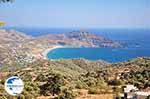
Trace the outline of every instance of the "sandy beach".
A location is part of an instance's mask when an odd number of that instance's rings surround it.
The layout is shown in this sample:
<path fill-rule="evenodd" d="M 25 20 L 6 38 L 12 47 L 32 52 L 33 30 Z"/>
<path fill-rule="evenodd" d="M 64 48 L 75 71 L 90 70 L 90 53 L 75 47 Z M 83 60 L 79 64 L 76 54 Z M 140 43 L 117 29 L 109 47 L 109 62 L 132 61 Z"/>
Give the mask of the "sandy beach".
<path fill-rule="evenodd" d="M 47 56 L 48 53 L 53 50 L 59 48 L 63 48 L 63 46 L 56 46 L 49 48 L 45 50 L 42 54 L 43 59 L 48 59 Z"/>

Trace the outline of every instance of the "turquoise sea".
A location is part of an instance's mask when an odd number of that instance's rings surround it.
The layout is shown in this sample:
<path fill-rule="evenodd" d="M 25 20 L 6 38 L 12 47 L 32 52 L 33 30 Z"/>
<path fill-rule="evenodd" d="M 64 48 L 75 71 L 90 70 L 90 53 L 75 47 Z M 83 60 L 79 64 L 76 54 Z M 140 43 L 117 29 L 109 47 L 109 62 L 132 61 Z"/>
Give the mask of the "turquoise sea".
<path fill-rule="evenodd" d="M 100 59 L 110 62 L 118 62 L 125 61 L 138 57 L 150 57 L 150 29 L 86 29 L 86 31 L 100 35 L 112 40 L 117 41 L 123 44 L 125 46 L 122 48 L 61 48 L 50 51 L 47 56 L 48 56 L 49 59 L 66 59 L 79 58 L 83 58 L 91 60 L 102 60 Z M 70 32 L 74 30 L 81 30 L 79 29 L 70 29 L 46 28 L 14 28 L 17 30 L 33 36 L 38 36 L 47 34 L 52 33 L 66 33 Z"/>
<path fill-rule="evenodd" d="M 119 42 L 123 44 L 125 46 L 122 48 L 61 48 L 50 51 L 47 56 L 48 56 L 49 59 L 65 59 L 80 58 L 84 58 L 90 60 L 102 60 L 110 62 L 120 62 L 129 60 L 134 58 L 141 57 L 150 57 L 150 30 L 135 29 L 135 30 L 130 29 L 128 30 L 124 29 L 122 30 L 103 30 L 103 32 L 101 31 L 95 30 L 95 32 L 91 30 L 91 32 L 93 32 L 101 35 L 107 38 L 112 39 Z"/>
<path fill-rule="evenodd" d="M 133 58 L 146 56 L 150 56 L 150 49 L 144 48 L 57 48 L 59 49 L 52 50 L 52 51 L 48 53 L 48 58 L 53 59 L 62 59 L 79 58 L 83 58 L 91 60 L 100 60 L 100 59 L 110 62 L 119 62 L 128 60 Z"/>

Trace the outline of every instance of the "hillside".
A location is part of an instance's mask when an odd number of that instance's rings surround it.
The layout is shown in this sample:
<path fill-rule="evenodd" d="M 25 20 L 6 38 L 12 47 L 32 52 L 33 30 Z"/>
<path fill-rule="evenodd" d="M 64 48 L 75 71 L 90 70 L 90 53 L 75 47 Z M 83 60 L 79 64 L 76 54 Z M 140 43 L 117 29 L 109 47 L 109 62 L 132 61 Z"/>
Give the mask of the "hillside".
<path fill-rule="evenodd" d="M 27 35 L 21 32 L 20 32 L 13 30 L 0 30 L 0 66 L 4 66 L 20 65 L 24 65 L 26 64 L 42 58 L 41 53 L 48 48 L 52 47 L 52 45 L 48 45 L 50 44 L 46 41 L 44 40 L 38 40 L 37 38 L 30 36 Z"/>
<path fill-rule="evenodd" d="M 15 52 L 16 54 L 16 49 L 19 48 L 24 41 L 30 39 L 30 37 L 25 35 L 22 33 L 12 30 L 8 31 L 4 30 L 0 30 L 0 64 L 4 63 L 8 63 L 10 62 L 11 64 L 11 61 L 8 62 L 8 60 L 15 60 L 13 59 L 12 59 L 14 54 Z"/>
<path fill-rule="evenodd" d="M 78 47 L 119 47 L 123 46 L 119 43 L 108 39 L 103 37 L 104 36 L 95 35 L 95 34 L 84 31 L 72 31 L 74 32 L 67 33 L 63 34 L 65 33 L 57 34 L 49 34 L 45 36 L 39 37 L 39 39 L 45 39 L 51 44 L 61 45 L 63 46 Z"/>
<path fill-rule="evenodd" d="M 33 63 L 28 64 L 25 68 L 18 68 L 18 67 L 11 69 L 6 69 L 2 70 L 1 75 L 3 74 L 3 76 L 1 76 L 1 82 L 2 84 L 0 86 L 3 86 L 3 79 L 7 78 L 7 76 L 13 75 L 17 75 L 22 78 L 25 83 L 25 89 L 23 93 L 22 93 L 26 98 L 29 94 L 32 97 L 41 97 L 39 96 L 43 95 L 46 97 L 52 97 L 52 91 L 48 91 L 52 89 L 47 89 L 48 87 L 52 85 L 48 83 L 49 81 L 53 82 L 55 78 L 52 77 L 56 77 L 58 83 L 60 81 L 65 83 L 60 83 L 60 87 L 57 87 L 62 89 L 67 87 L 67 92 L 72 92 L 68 94 L 73 94 L 78 93 L 76 97 L 80 99 L 86 99 L 84 98 L 80 98 L 78 97 L 83 97 L 80 91 L 84 91 L 84 89 L 91 98 L 86 98 L 88 99 L 92 99 L 92 97 L 101 97 L 105 96 L 107 97 L 111 96 L 111 99 L 119 93 L 122 93 L 122 88 L 124 88 L 124 86 L 128 84 L 132 84 L 136 86 L 141 90 L 142 90 L 146 89 L 150 87 L 150 58 L 138 58 L 125 62 L 123 62 L 114 64 L 110 64 L 106 62 L 102 61 L 90 61 L 82 59 L 64 60 L 58 60 L 54 61 L 50 60 L 39 60 Z M 1 88 L 0 93 L 2 93 L 7 98 L 7 94 Z M 33 93 L 32 95 L 29 93 Z M 105 99 L 107 98 L 103 98 L 101 99 Z M 68 93 L 63 93 L 66 94 Z M 54 98 L 49 98 L 52 99 Z M 75 98 L 70 98 L 73 99 Z"/>

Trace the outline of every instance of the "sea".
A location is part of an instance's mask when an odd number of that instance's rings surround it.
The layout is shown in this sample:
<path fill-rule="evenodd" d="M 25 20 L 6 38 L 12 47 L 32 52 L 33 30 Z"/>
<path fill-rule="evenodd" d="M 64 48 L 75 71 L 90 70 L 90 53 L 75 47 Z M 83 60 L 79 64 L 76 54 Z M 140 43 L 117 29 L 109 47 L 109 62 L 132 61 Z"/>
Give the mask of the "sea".
<path fill-rule="evenodd" d="M 94 61 L 98 60 L 102 60 L 113 63 L 126 61 L 139 57 L 150 57 L 150 29 L 137 28 L 131 29 L 132 28 L 127 29 L 123 28 L 114 28 L 88 29 L 81 29 L 63 28 L 21 28 L 16 27 L 12 28 L 15 29 L 18 31 L 26 33 L 28 35 L 35 36 L 35 37 L 52 33 L 68 33 L 75 30 L 81 30 L 88 31 L 112 40 L 117 41 L 124 45 L 124 47 L 120 48 L 61 48 L 55 49 L 49 52 L 47 56 L 50 59 L 69 59 L 82 58 Z M 7 29 L 9 29 L 8 27 Z"/>

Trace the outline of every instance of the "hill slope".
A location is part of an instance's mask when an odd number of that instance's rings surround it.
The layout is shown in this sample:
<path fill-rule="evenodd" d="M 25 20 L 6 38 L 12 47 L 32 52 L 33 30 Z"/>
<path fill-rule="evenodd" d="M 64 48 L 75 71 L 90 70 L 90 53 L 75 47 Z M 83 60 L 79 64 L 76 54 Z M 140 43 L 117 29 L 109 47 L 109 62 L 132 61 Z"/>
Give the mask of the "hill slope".
<path fill-rule="evenodd" d="M 1 71 L 0 76 L 2 81 L 0 81 L 0 86 L 3 87 L 3 79 L 5 79 L 11 75 L 17 75 L 21 78 L 22 78 L 25 83 L 25 88 L 23 93 L 21 94 L 26 97 L 29 95 L 35 98 L 38 96 L 44 95 L 39 91 L 46 93 L 45 96 L 49 97 L 52 93 L 44 87 L 44 86 L 48 86 L 46 88 L 51 88 L 51 82 L 49 85 L 49 81 L 53 82 L 54 80 L 63 81 L 64 81 L 64 83 L 60 85 L 61 89 L 66 88 L 73 88 L 71 89 L 77 91 L 78 93 L 83 89 L 87 92 L 92 94 L 96 94 L 97 96 L 101 95 L 101 97 L 108 95 L 114 96 L 122 92 L 122 88 L 124 88 L 124 86 L 128 84 L 132 84 L 139 88 L 141 90 L 148 89 L 150 86 L 150 58 L 138 58 L 126 62 L 111 64 L 101 61 L 90 61 L 82 59 L 66 60 L 58 60 L 54 61 L 50 60 L 39 60 L 33 63 L 28 64 L 25 68 L 21 68 L 5 69 L 5 71 Z M 0 96 L 1 98 L 1 94 L 6 97 L 9 97 L 6 93 L 2 88 L 0 91 Z M 74 93 L 72 90 L 69 95 Z M 92 99 L 85 96 L 84 95 L 85 98 L 90 99 Z M 53 79 L 51 78 L 55 77 L 58 79 Z M 83 94 L 81 94 L 76 95 L 79 96 Z M 57 86 L 58 83 L 55 82 Z M 32 95 L 30 94 L 32 91 Z M 75 98 L 70 98 L 73 99 Z"/>
<path fill-rule="evenodd" d="M 121 44 L 117 42 L 113 41 L 98 35 L 95 35 L 95 34 L 84 31 L 74 31 L 69 33 L 63 34 L 64 33 L 58 34 L 49 34 L 45 36 L 39 37 L 39 39 L 46 39 L 49 43 L 59 45 L 65 46 L 78 47 L 121 47 Z"/>

